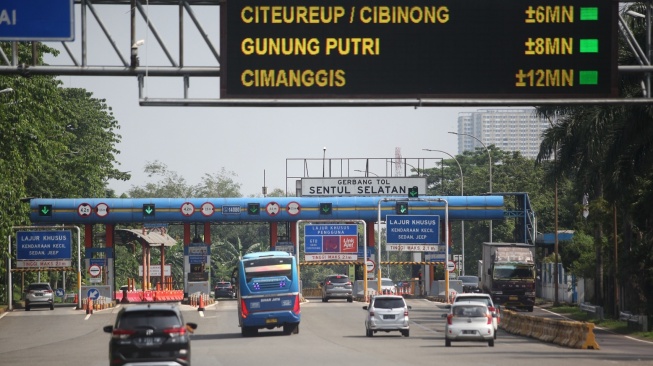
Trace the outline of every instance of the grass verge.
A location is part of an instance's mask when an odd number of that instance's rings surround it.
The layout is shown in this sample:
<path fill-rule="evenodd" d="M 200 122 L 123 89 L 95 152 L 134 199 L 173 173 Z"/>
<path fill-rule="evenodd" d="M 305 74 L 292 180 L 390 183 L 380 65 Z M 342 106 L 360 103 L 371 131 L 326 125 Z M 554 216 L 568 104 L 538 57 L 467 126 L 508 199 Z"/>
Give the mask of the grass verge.
<path fill-rule="evenodd" d="M 626 335 L 640 339 L 651 341 L 653 341 L 653 331 L 645 332 L 638 331 L 629 327 L 627 322 L 613 319 L 605 319 L 601 320 L 592 318 L 592 316 L 586 312 L 581 310 L 578 306 L 562 305 L 558 306 L 552 306 L 547 308 L 547 310 L 574 320 L 593 323 L 599 327 L 604 328 L 616 333 Z"/>

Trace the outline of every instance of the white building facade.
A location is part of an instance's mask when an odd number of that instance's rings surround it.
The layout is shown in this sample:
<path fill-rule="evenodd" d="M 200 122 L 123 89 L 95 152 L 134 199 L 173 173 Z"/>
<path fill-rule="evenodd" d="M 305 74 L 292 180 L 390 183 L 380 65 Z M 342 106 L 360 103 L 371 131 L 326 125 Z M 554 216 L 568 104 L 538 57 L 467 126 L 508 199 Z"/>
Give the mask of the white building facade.
<path fill-rule="evenodd" d="M 518 151 L 527 158 L 536 158 L 539 151 L 542 134 L 550 125 L 548 119 L 536 117 L 534 107 L 524 109 L 481 109 L 475 112 L 460 112 L 458 118 L 458 155 L 466 151 L 473 151 L 477 148 L 485 148 L 477 140 L 467 135 L 475 136 L 487 146 L 494 145 L 498 148 L 505 151 Z"/>

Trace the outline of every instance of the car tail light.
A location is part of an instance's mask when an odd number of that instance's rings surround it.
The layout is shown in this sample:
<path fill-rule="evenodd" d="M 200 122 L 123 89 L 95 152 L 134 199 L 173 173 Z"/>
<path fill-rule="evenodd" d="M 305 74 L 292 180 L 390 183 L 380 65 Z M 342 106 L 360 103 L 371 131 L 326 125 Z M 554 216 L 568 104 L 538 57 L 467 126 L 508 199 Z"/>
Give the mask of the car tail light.
<path fill-rule="evenodd" d="M 447 323 L 448 325 L 452 325 L 452 322 L 453 314 L 449 314 L 447 317 Z"/>
<path fill-rule="evenodd" d="M 44 290 L 42 292 L 47 293 L 51 293 L 54 291 L 50 290 Z"/>
<path fill-rule="evenodd" d="M 114 329 L 112 333 L 112 338 L 117 339 L 124 339 L 128 338 L 134 334 L 135 334 L 135 330 L 121 329 Z"/>
<path fill-rule="evenodd" d="M 489 313 L 487 315 L 488 320 L 487 318 L 487 324 L 491 325 L 492 323 L 492 315 L 493 314 Z"/>
<path fill-rule="evenodd" d="M 171 337 L 184 336 L 182 335 L 186 334 L 186 328 L 184 327 L 176 327 L 174 328 L 168 328 L 163 330 L 163 332 L 167 334 Z"/>
<path fill-rule="evenodd" d="M 241 298 L 241 317 L 244 319 L 248 317 L 249 313 L 245 300 Z"/>
<path fill-rule="evenodd" d="M 326 281 L 326 285 L 330 285 L 333 283 L 330 281 Z"/>
<path fill-rule="evenodd" d="M 293 308 L 293 313 L 298 314 L 300 314 L 301 309 L 300 306 L 300 300 L 299 295 L 296 295 L 295 298 L 295 302 Z"/>
<path fill-rule="evenodd" d="M 404 311 L 404 315 L 406 318 L 409 314 L 408 310 L 406 307 Z"/>

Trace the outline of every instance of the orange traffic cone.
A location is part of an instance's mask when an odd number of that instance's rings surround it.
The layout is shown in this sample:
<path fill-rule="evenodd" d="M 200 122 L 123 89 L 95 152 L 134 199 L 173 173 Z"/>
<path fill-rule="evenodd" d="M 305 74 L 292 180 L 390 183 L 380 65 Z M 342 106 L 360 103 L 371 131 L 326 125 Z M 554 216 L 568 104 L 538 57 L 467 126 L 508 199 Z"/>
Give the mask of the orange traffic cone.
<path fill-rule="evenodd" d="M 87 301 L 86 315 L 87 314 L 93 314 L 93 299 L 89 297 Z"/>
<path fill-rule="evenodd" d="M 200 294 L 199 297 L 199 304 L 198 311 L 204 311 L 204 301 L 203 294 Z"/>

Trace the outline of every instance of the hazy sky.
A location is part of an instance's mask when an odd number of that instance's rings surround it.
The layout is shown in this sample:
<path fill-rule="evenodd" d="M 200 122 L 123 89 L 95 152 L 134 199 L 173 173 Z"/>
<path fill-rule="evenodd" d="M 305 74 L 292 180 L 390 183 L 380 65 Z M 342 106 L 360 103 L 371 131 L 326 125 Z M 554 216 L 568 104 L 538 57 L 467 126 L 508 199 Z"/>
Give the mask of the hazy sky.
<path fill-rule="evenodd" d="M 146 163 L 158 160 L 185 178 L 188 184 L 199 184 L 202 176 L 219 172 L 223 168 L 236 173 L 235 181 L 241 184 L 241 193 L 245 195 L 260 195 L 264 180 L 269 192 L 276 188 L 286 189 L 286 175 L 302 175 L 301 168 L 286 173 L 286 159 L 326 159 L 394 158 L 397 146 L 404 158 L 448 158 L 444 154 L 422 151 L 423 148 L 443 150 L 455 155 L 457 151 L 457 137 L 446 132 L 456 131 L 458 113 L 477 110 L 481 108 L 407 107 L 351 107 L 343 108 L 321 107 L 298 108 L 170 107 L 141 107 L 138 103 L 138 86 L 136 77 L 83 77 L 63 76 L 64 87 L 85 87 L 95 98 L 106 99 L 120 125 L 122 141 L 117 148 L 122 152 L 116 158 L 121 164 L 118 168 L 133 174 L 129 182 L 110 181 L 109 185 L 119 195 L 134 186 L 156 181 L 142 172 Z M 102 19 L 124 56 L 129 57 L 129 10 L 123 6 L 104 7 L 96 6 Z M 119 65 L 118 59 L 104 37 L 99 35 L 99 28 L 91 19 L 89 28 L 88 65 Z M 155 8 L 150 11 L 153 22 L 171 50 L 173 57 L 177 58 L 176 6 L 169 6 L 154 19 Z M 187 20 L 186 42 L 187 64 L 193 66 L 207 66 L 215 64 L 199 35 Z M 147 40 L 140 50 L 140 66 L 169 66 L 154 39 L 141 20 L 136 38 Z M 154 98 L 183 97 L 182 78 L 153 78 L 149 77 L 144 96 Z M 191 78 L 189 93 L 190 98 L 219 98 L 219 78 Z M 220 44 L 216 7 L 210 7 L 208 12 L 195 10 L 213 43 Z M 69 58 L 64 54 L 56 60 L 49 60 L 50 64 L 71 65 Z M 78 39 L 71 47 L 76 58 L 80 58 L 78 29 Z M 372 174 L 385 175 L 383 171 L 370 167 Z M 319 169 L 311 174 L 321 176 Z M 48 45 L 62 49 L 56 44 Z M 362 166 L 353 169 L 366 169 Z"/>

